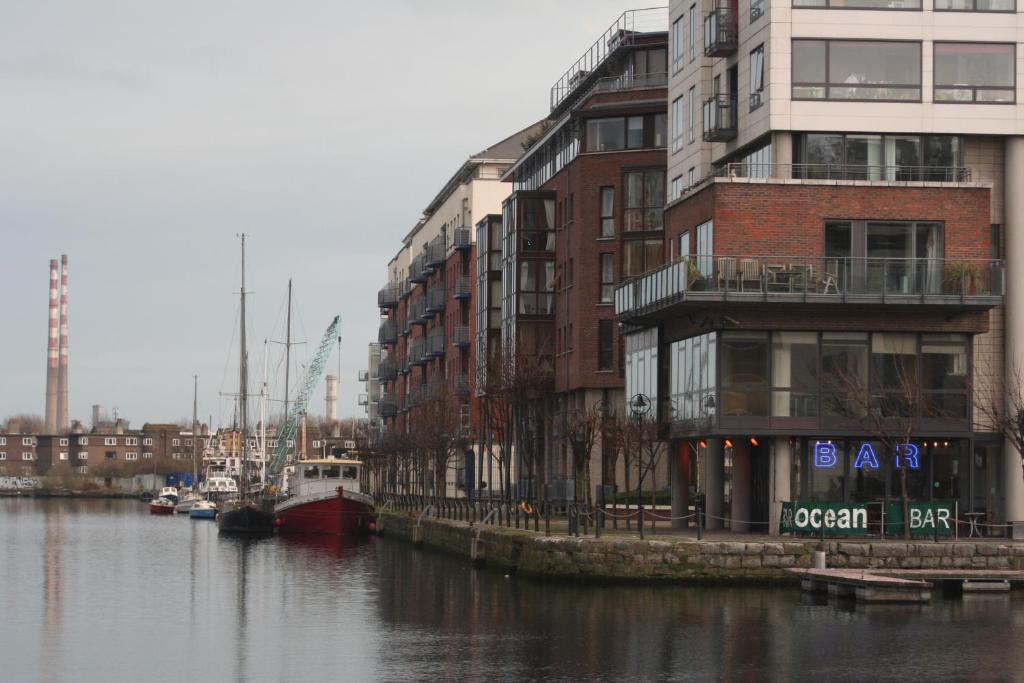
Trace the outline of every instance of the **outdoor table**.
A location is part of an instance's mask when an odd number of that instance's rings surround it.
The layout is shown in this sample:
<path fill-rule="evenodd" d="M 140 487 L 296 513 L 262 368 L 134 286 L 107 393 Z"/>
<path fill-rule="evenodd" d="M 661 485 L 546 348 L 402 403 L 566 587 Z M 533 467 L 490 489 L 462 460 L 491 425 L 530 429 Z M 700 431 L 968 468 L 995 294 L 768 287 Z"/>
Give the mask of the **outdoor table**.
<path fill-rule="evenodd" d="M 983 512 L 965 512 L 964 515 L 967 519 L 968 523 L 968 537 L 971 538 L 982 535 L 978 525 L 978 520 L 986 514 Z"/>

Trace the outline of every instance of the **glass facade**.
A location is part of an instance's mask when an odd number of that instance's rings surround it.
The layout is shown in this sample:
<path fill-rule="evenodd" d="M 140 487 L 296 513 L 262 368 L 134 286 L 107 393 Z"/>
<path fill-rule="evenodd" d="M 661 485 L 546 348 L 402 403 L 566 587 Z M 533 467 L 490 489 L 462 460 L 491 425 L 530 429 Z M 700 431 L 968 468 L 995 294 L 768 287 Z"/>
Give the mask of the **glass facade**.
<path fill-rule="evenodd" d="M 864 41 L 860 40 L 799 40 L 792 41 L 792 98 L 797 99 L 871 100 L 884 101 L 921 101 L 921 42 Z"/>

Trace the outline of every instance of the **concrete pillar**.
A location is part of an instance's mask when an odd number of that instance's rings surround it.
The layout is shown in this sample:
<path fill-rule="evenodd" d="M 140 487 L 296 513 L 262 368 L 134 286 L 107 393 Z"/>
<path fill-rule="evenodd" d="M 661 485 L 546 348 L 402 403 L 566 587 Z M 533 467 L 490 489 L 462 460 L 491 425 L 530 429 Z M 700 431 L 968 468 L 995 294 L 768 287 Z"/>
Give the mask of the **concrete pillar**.
<path fill-rule="evenodd" d="M 751 456 L 749 442 L 734 442 L 732 457 L 732 494 L 730 519 L 732 519 L 731 527 L 734 532 L 750 532 L 751 511 Z"/>
<path fill-rule="evenodd" d="M 1005 208 L 1004 231 L 1006 244 L 1007 284 L 1005 303 L 1005 380 L 1007 388 L 1007 405 L 1010 405 L 1011 384 L 1024 370 L 1024 319 L 1024 291 L 1019 287 L 1024 277 L 1024 167 L 1024 136 L 1006 138 L 1005 157 L 1004 202 Z M 1024 521 L 1024 480 L 1021 467 L 1021 455 L 1010 441 L 1006 440 L 1004 444 L 1004 476 L 1006 515 L 1008 521 Z"/>
<path fill-rule="evenodd" d="M 792 445 L 787 437 L 775 437 L 771 457 L 771 480 L 769 528 L 769 535 L 778 536 L 783 502 L 792 500 L 791 483 L 791 477 L 793 460 Z"/>
<path fill-rule="evenodd" d="M 707 439 L 707 447 L 704 451 L 704 478 L 705 510 L 707 516 L 706 529 L 721 529 L 723 525 L 724 482 L 723 477 L 724 472 L 723 443 L 721 439 Z"/>
<path fill-rule="evenodd" d="M 776 177 L 788 178 L 792 176 L 791 170 L 791 166 L 793 162 L 793 147 L 792 134 L 788 131 L 774 131 L 772 134 L 772 149 L 773 163 L 777 165 L 772 175 Z"/>
<path fill-rule="evenodd" d="M 673 447 L 669 461 L 670 466 L 671 500 L 671 514 L 673 518 L 671 529 L 686 529 L 690 520 L 680 519 L 688 514 L 689 504 L 688 496 L 690 460 L 690 445 L 686 441 Z"/>

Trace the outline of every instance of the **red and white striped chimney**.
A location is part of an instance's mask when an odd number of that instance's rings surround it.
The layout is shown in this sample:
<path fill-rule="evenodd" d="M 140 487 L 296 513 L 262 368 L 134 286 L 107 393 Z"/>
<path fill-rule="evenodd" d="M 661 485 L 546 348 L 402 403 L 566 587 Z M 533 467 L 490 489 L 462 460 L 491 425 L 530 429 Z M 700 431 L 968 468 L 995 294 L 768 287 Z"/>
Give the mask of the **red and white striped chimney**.
<path fill-rule="evenodd" d="M 68 430 L 69 423 L 68 393 L 68 255 L 62 255 L 61 260 L 60 289 L 60 317 L 59 340 L 58 391 L 57 420 L 57 429 L 62 433 Z"/>
<path fill-rule="evenodd" d="M 58 389 L 58 331 L 59 327 L 58 316 L 58 262 L 55 258 L 50 263 L 49 304 L 49 313 L 45 415 L 45 430 L 48 435 L 56 433 L 57 419 Z"/>

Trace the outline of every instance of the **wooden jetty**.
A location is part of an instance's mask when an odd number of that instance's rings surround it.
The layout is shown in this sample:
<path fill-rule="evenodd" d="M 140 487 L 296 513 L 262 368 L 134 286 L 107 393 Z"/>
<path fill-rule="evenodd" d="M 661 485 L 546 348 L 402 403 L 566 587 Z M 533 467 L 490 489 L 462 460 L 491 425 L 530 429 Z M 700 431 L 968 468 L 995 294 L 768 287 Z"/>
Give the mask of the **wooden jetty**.
<path fill-rule="evenodd" d="M 963 593 L 1008 591 L 1013 583 L 1024 584 L 1024 571 L 1001 570 L 935 569 L 851 569 L 847 568 L 813 569 L 792 568 L 787 571 L 801 578 L 801 589 L 811 592 L 826 592 L 830 595 L 854 597 L 858 602 L 873 603 L 909 602 L 918 603 L 930 601 L 933 587 L 959 588 Z"/>

